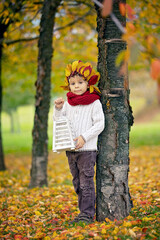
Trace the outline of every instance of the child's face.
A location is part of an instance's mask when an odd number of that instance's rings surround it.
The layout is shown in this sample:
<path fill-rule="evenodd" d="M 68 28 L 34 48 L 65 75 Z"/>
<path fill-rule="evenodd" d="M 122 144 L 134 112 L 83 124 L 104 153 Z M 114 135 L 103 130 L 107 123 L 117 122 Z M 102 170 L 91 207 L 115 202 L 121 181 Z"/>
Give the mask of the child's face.
<path fill-rule="evenodd" d="M 77 95 L 81 95 L 87 91 L 88 84 L 87 81 L 84 80 L 83 77 L 81 77 L 77 75 L 73 77 L 72 76 L 69 80 L 69 83 L 70 91 L 73 93 Z"/>

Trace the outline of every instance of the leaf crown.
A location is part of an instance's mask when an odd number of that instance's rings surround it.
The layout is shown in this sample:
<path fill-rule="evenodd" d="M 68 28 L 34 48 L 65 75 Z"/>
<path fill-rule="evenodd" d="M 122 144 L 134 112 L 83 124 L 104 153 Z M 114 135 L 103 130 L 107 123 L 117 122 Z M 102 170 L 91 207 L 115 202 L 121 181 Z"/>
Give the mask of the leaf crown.
<path fill-rule="evenodd" d="M 60 86 L 65 90 L 69 90 L 69 79 L 74 76 L 77 75 L 81 76 L 85 79 L 84 80 L 88 82 L 89 88 L 90 93 L 94 92 L 94 90 L 99 93 L 100 93 L 100 91 L 97 86 L 92 86 L 94 85 L 99 81 L 100 77 L 100 73 L 95 71 L 90 63 L 86 62 L 86 63 L 81 62 L 83 61 L 77 60 L 79 61 L 75 61 L 71 64 L 68 64 L 65 70 L 65 84 L 64 86 Z"/>

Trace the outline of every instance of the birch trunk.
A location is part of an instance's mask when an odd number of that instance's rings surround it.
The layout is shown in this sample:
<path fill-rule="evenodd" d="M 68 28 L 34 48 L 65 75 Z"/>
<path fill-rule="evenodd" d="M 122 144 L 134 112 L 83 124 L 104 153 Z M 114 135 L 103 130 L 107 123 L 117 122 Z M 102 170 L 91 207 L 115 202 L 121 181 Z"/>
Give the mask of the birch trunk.
<path fill-rule="evenodd" d="M 51 73 L 51 63 L 52 55 L 53 51 L 52 46 L 53 30 L 55 17 L 56 12 L 61 0 L 45 0 L 42 11 L 42 15 L 40 25 L 40 36 L 38 44 L 39 51 L 38 60 L 38 75 L 36 83 L 36 99 L 35 108 L 34 125 L 32 134 L 33 138 L 32 157 L 32 162 L 30 188 L 37 187 L 37 186 L 42 187 L 43 185 L 47 185 L 47 173 L 48 151 L 48 137 L 47 133 L 48 125 L 48 116 L 50 103 Z"/>
<path fill-rule="evenodd" d="M 133 120 L 131 108 L 129 104 L 129 95 L 128 76 L 119 76 L 119 68 L 115 66 L 115 60 L 120 51 L 126 49 L 126 42 L 121 40 L 121 33 L 110 17 L 103 19 L 100 15 L 99 10 L 97 10 L 97 20 L 98 42 L 99 55 L 98 58 L 98 70 L 101 74 L 101 78 L 99 83 L 99 87 L 102 93 L 101 101 L 105 115 L 105 128 L 98 140 L 99 152 L 97 162 L 97 171 L 96 175 L 97 189 L 97 199 L 96 216 L 98 221 L 104 221 L 106 217 L 111 220 L 124 218 L 124 217 L 128 216 L 133 205 L 130 196 L 128 184 L 129 160 L 129 135 L 130 127 L 133 123 Z M 124 27 L 126 19 L 119 14 L 118 1 L 114 1 L 113 7 L 113 11 Z"/>

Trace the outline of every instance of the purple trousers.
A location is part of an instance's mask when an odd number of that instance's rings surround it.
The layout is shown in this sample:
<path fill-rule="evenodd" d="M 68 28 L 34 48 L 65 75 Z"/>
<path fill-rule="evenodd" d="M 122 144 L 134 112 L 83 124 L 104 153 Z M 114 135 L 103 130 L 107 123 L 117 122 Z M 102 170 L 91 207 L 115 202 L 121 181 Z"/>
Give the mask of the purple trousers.
<path fill-rule="evenodd" d="M 78 205 L 81 213 L 84 213 L 88 215 L 93 218 L 95 213 L 95 190 L 93 178 L 94 176 L 94 166 L 96 161 L 97 153 L 96 151 L 89 151 L 75 152 L 71 152 L 67 151 L 66 154 L 68 158 L 68 161 L 70 169 L 73 179 L 73 184 L 76 194 L 77 192 L 78 198 Z"/>

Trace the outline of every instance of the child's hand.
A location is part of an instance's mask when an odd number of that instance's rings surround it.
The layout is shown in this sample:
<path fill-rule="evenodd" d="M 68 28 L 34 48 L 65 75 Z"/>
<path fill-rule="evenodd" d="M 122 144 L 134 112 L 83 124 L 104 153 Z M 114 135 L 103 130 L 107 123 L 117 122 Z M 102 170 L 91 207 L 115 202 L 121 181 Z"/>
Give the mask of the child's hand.
<path fill-rule="evenodd" d="M 62 98 L 58 98 L 53 102 L 55 103 L 55 107 L 60 110 L 63 106 L 64 102 L 64 99 Z"/>
<path fill-rule="evenodd" d="M 74 141 L 77 141 L 76 145 L 76 149 L 78 149 L 82 148 L 85 143 L 85 140 L 81 137 L 83 136 L 80 136 L 74 139 Z"/>

